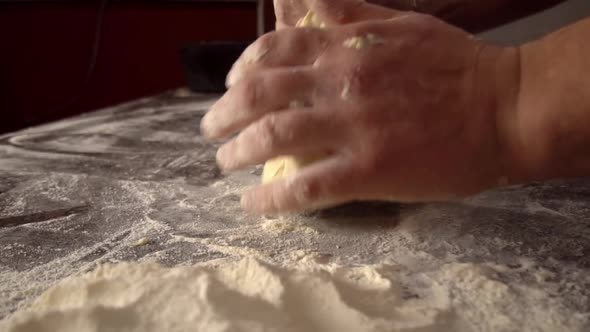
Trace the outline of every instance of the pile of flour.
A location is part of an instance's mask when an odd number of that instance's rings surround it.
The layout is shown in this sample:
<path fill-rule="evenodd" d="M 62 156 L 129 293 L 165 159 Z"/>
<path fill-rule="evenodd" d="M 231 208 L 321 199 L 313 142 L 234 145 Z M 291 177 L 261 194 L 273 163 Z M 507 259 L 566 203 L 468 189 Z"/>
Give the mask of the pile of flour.
<path fill-rule="evenodd" d="M 166 268 L 156 264 L 125 263 L 117 265 L 104 265 L 86 275 L 68 279 L 45 292 L 29 309 L 16 313 L 7 322 L 5 328 L 9 332 L 48 331 L 284 331 L 423 331 L 437 330 L 446 325 L 450 317 L 450 304 L 447 294 L 434 292 L 427 300 L 416 294 L 409 296 L 393 277 L 396 267 L 386 265 L 378 266 L 347 267 L 304 264 L 295 269 L 285 269 L 252 259 L 244 259 L 238 262 L 216 267 L 197 266 Z"/>
<path fill-rule="evenodd" d="M 68 278 L 44 293 L 28 308 L 15 313 L 0 325 L 0 330 L 9 332 L 62 331 L 66 332 L 195 331 L 219 332 L 224 331 L 353 331 L 357 332 L 402 331 L 583 331 L 589 316 L 581 314 L 563 315 L 565 309 L 558 299 L 547 297 L 545 292 L 525 284 L 507 285 L 498 277 L 506 268 L 487 264 L 449 263 L 434 271 L 412 272 L 402 266 L 388 264 L 349 266 L 319 263 L 312 255 L 295 255 L 298 260 L 291 269 L 250 258 L 237 261 L 222 261 L 218 266 L 198 265 L 169 268 L 153 263 L 125 263 L 101 266 L 86 275 Z"/>

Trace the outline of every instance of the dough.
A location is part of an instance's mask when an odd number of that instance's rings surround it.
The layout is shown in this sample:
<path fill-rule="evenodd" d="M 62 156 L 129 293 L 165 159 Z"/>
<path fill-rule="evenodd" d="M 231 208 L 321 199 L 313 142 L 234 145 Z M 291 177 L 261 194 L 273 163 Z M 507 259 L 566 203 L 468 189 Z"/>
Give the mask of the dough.
<path fill-rule="evenodd" d="M 299 169 L 305 166 L 305 163 L 301 162 L 301 160 L 291 156 L 283 156 L 285 157 L 280 157 L 267 161 L 264 166 L 262 176 L 262 182 L 265 183 L 271 182 L 277 179 L 279 179 L 293 173 Z"/>
<path fill-rule="evenodd" d="M 282 156 L 270 160 L 266 162 L 263 169 L 262 178 L 262 183 L 267 183 L 287 176 L 294 173 L 300 169 L 322 158 L 314 158 L 310 157 L 304 158 L 298 158 L 290 156 Z"/>
<path fill-rule="evenodd" d="M 267 161 L 263 167 L 262 182 L 267 183 L 285 177 L 310 164 L 318 160 L 320 158 L 297 158 L 290 156 L 283 156 Z M 310 10 L 305 16 L 297 22 L 297 27 L 324 27 L 324 23 L 319 22 L 315 14 Z M 293 104 L 297 104 L 295 101 Z"/>
<path fill-rule="evenodd" d="M 322 28 L 325 27 L 325 23 L 321 22 L 317 17 L 314 12 L 310 10 L 311 11 L 308 11 L 304 17 L 299 20 L 296 24 L 297 27 L 318 27 Z"/>
<path fill-rule="evenodd" d="M 168 268 L 155 264 L 124 263 L 117 265 L 103 265 L 84 276 L 68 279 L 48 290 L 28 309 L 12 316 L 0 330 L 8 332 L 56 331 L 65 332 L 159 332 L 202 331 L 211 332 L 234 331 L 260 332 L 265 331 L 287 332 L 338 331 L 364 332 L 375 331 L 438 331 L 440 318 L 450 313 L 449 297 L 437 288 L 435 297 L 422 299 L 404 299 L 403 288 L 392 274 L 396 267 L 379 266 L 344 267 L 319 265 L 303 257 L 298 269 L 285 269 L 252 259 L 244 259 L 236 263 L 227 263 L 216 269 L 202 266 L 191 266 Z"/>

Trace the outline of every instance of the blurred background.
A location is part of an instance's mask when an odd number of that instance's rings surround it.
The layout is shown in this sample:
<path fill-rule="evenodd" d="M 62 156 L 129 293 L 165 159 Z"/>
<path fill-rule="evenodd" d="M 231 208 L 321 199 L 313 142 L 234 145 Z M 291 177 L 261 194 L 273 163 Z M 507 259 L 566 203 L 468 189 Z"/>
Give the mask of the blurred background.
<path fill-rule="evenodd" d="M 211 71 L 216 65 L 216 60 L 223 62 L 228 60 L 215 57 L 215 53 L 200 54 L 199 44 L 206 42 L 232 42 L 224 45 L 226 49 L 235 43 L 232 54 L 238 51 L 260 34 L 273 28 L 274 18 L 271 0 L 214 1 L 190 0 L 167 0 L 136 1 L 120 0 L 70 1 L 47 0 L 43 1 L 0 0 L 0 134 L 11 131 L 162 92 L 185 85 L 216 84 L 220 82 L 202 82 L 195 78 L 195 69 L 187 66 L 187 62 L 199 62 L 201 67 L 196 69 L 196 73 Z M 500 43 L 515 44 L 538 37 L 570 22 L 586 16 L 590 13 L 590 0 L 572 0 L 548 11 L 482 34 L 484 38 Z"/>

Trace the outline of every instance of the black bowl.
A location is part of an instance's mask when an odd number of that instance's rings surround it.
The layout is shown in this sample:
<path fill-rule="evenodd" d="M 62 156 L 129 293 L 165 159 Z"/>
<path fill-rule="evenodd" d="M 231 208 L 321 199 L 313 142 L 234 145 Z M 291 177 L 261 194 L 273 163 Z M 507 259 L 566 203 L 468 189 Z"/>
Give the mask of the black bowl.
<path fill-rule="evenodd" d="M 195 92 L 206 93 L 222 93 L 226 91 L 225 80 L 227 75 L 233 64 L 252 41 L 242 41 L 238 42 L 206 42 L 184 46 L 181 52 L 181 57 L 187 82 L 190 89 Z"/>

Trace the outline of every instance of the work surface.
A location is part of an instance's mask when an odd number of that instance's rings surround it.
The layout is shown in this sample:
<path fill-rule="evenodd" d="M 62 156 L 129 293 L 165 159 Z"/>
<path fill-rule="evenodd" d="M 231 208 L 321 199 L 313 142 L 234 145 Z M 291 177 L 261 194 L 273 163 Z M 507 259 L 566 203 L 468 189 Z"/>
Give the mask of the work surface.
<path fill-rule="evenodd" d="M 308 215 L 272 219 L 244 214 L 239 207 L 239 195 L 244 188 L 259 181 L 260 168 L 225 176 L 215 166 L 215 147 L 199 135 L 198 123 L 215 97 L 180 95 L 171 93 L 0 137 L 0 319 L 26 305 L 44 290 L 67 276 L 93 269 L 97 264 L 124 261 L 156 261 L 168 266 L 202 263 L 217 264 L 248 255 L 279 264 L 310 256 L 319 263 L 362 264 L 385 262 L 397 265 L 409 274 L 443 271 L 469 271 L 446 280 L 433 280 L 448 291 L 457 311 L 461 310 L 461 301 L 472 297 L 473 312 L 484 320 L 487 314 L 501 315 L 516 325 L 537 319 L 541 327 L 546 320 L 570 330 L 587 330 L 590 305 L 590 179 L 583 179 L 545 184 L 534 184 L 489 192 L 462 202 L 403 206 L 383 203 L 358 204 Z M 500 284 L 505 295 L 493 297 Z M 485 290 L 492 283 L 495 289 Z"/>

